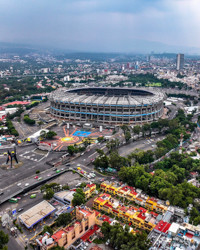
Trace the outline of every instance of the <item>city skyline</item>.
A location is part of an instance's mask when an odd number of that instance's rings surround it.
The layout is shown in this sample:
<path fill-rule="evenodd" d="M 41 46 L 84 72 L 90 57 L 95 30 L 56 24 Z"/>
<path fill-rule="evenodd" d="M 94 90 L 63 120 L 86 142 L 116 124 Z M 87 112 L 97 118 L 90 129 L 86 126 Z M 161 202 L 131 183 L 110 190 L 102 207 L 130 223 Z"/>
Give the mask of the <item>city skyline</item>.
<path fill-rule="evenodd" d="M 2 0 L 0 4 L 0 22 L 1 42 L 19 43 L 52 47 L 80 51 L 105 52 L 139 52 L 147 53 L 152 51 L 159 52 L 200 53 L 200 48 L 199 44 L 200 36 L 197 32 L 199 20 L 198 11 L 200 4 L 197 0 L 159 0 L 148 1 L 146 0 L 128 0 L 124 1 L 120 0 L 111 0 L 107 1 L 89 0 L 84 1 L 79 0 L 39 1 L 30 0 L 29 2 L 22 0 L 20 2 L 12 0 L 8 1 Z"/>

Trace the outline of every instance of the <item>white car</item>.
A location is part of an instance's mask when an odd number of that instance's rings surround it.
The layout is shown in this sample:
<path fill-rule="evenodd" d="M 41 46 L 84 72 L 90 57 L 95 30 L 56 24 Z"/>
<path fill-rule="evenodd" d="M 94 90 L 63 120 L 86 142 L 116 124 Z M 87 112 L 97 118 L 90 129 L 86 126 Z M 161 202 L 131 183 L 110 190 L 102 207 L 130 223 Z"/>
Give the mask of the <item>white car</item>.
<path fill-rule="evenodd" d="M 29 186 L 29 183 L 26 183 L 25 186 Z"/>
<path fill-rule="evenodd" d="M 20 186 L 21 184 L 22 183 L 18 183 L 17 186 Z"/>

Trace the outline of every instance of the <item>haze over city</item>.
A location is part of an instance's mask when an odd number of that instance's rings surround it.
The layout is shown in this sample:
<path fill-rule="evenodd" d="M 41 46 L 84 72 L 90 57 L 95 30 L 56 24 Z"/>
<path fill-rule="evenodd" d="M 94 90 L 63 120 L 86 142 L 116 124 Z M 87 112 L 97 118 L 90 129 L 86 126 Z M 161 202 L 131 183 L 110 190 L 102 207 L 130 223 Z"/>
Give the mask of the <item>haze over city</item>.
<path fill-rule="evenodd" d="M 37 0 L 23 0 L 19 1 L 9 0 L 1 0 L 0 5 L 0 30 L 1 36 L 0 41 L 5 42 L 23 44 L 37 45 L 76 51 L 99 52 L 127 52 L 148 53 L 152 51 L 159 52 L 169 52 L 200 53 L 200 48 L 199 46 L 200 34 L 198 33 L 200 1 L 196 0 L 124 0 L 126 1 L 118 0 L 63 0 L 53 1 L 45 0 L 41 1 Z"/>

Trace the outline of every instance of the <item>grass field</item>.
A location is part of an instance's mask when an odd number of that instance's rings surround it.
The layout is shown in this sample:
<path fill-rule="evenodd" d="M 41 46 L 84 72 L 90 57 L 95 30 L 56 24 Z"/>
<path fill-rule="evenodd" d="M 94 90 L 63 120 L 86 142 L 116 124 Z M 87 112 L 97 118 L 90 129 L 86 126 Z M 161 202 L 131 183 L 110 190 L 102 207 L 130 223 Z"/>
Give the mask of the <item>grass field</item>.
<path fill-rule="evenodd" d="M 150 83 L 144 85 L 147 87 L 161 87 L 163 85 L 159 82 L 157 83 Z"/>

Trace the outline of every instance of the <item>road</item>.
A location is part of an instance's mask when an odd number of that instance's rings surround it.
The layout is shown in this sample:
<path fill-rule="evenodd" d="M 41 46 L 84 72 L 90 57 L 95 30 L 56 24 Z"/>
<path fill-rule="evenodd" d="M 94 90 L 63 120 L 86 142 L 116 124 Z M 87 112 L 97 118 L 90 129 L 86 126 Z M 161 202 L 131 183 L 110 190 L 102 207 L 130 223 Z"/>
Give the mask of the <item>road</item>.
<path fill-rule="evenodd" d="M 4 172 L 0 178 L 0 187 L 3 193 L 0 197 L 0 203 L 2 203 L 7 197 L 11 198 L 21 192 L 26 191 L 24 190 L 33 184 L 40 183 L 48 180 L 52 175 L 56 175 L 54 171 L 52 171 L 51 167 L 45 164 L 47 159 L 51 159 L 58 158 L 63 154 L 60 153 L 51 152 L 48 157 L 39 162 L 35 162 L 31 161 L 32 157 L 37 157 L 32 155 L 32 150 L 31 152 L 31 156 L 25 159 L 24 165 L 16 169 L 11 169 L 7 171 L 1 170 Z M 95 169 L 91 163 L 98 155 L 96 151 L 97 148 L 102 149 L 107 154 L 108 150 L 105 142 L 101 144 L 94 144 L 89 147 L 87 151 L 71 162 L 72 167 L 77 167 L 78 164 L 80 164 L 82 169 L 88 172 Z M 155 142 L 149 141 L 145 138 L 135 142 L 125 145 L 123 145 L 124 138 L 120 132 L 119 135 L 113 135 L 118 138 L 122 146 L 119 149 L 119 154 L 124 156 L 132 152 L 137 148 L 144 150 L 152 149 L 152 144 L 155 144 L 157 140 L 164 138 L 161 136 L 155 136 Z M 41 181 L 37 181 L 39 180 L 33 178 L 37 175 L 35 173 L 38 168 L 41 172 L 39 177 L 43 177 Z M 65 171 L 65 165 L 58 167 L 58 169 L 64 169 Z M 100 178 L 103 176 L 97 172 L 97 177 Z M 29 147 L 34 149 L 34 145 Z"/>
<path fill-rule="evenodd" d="M 25 114 L 29 114 L 30 117 L 30 119 L 33 111 L 40 113 L 40 111 L 45 112 L 45 107 L 46 109 L 49 105 L 49 102 L 44 102 L 46 103 L 41 103 L 40 105 L 33 108 L 29 110 L 24 111 L 21 115 L 20 122 L 19 122 L 16 120 L 14 120 L 12 121 L 14 126 L 18 132 L 19 133 L 19 137 L 20 139 L 24 139 L 28 137 L 39 130 L 40 127 L 37 125 L 35 125 L 31 126 L 25 123 L 23 119 Z"/>
<path fill-rule="evenodd" d="M 50 168 L 50 166 L 46 164 L 47 159 L 49 161 L 53 159 L 61 157 L 63 153 L 59 152 L 51 152 L 50 154 L 46 155 L 38 154 L 35 152 L 36 146 L 34 145 L 29 145 L 31 146 L 23 147 L 17 147 L 17 153 L 18 161 L 23 163 L 23 165 L 16 169 L 12 169 L 4 170 L 0 167 L 0 189 L 1 189 L 14 183 L 18 181 L 20 182 L 22 180 L 28 178 L 28 177 L 33 175 L 38 170 L 42 171 L 46 170 Z M 5 162 L 7 157 L 3 156 L 1 157 L 0 158 L 0 164 L 6 163 Z M 0 154 L 3 155 L 3 153 L 7 151 L 5 150 L 0 150 Z"/>
<path fill-rule="evenodd" d="M 5 231 L 3 232 L 9 235 L 9 241 L 7 245 L 8 246 L 8 250 L 21 250 L 25 248 L 23 247 L 25 247 L 23 242 L 22 241 L 21 242 L 19 238 L 15 238 L 12 236 L 10 234 L 9 230 L 6 228 L 4 228 L 0 226 L 0 230 L 1 230 Z"/>
<path fill-rule="evenodd" d="M 5 188 L 1 189 L 1 192 L 3 192 L 0 197 L 0 204 L 4 202 L 7 199 L 9 199 L 17 195 L 22 192 L 24 192 L 32 187 L 35 187 L 41 185 L 54 177 L 58 176 L 61 173 L 64 173 L 66 172 L 68 168 L 61 166 L 57 168 L 56 169 L 57 171 L 54 169 L 48 169 L 44 171 L 39 174 L 35 174 L 32 176 L 27 177 L 29 178 L 19 180 L 14 183 L 13 183 Z M 58 170 L 60 173 L 58 173 L 57 173 Z"/>
<path fill-rule="evenodd" d="M 129 144 L 126 144 L 120 147 L 118 151 L 121 156 L 126 156 L 131 153 L 136 149 L 142 150 L 144 151 L 148 150 L 152 150 L 156 146 L 156 142 L 158 142 L 160 140 L 164 139 L 165 136 L 160 136 L 156 135 L 154 138 L 148 139 L 143 139 L 133 142 Z"/>

